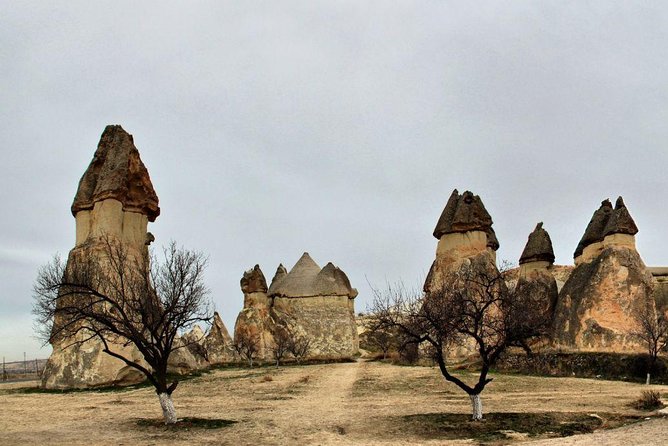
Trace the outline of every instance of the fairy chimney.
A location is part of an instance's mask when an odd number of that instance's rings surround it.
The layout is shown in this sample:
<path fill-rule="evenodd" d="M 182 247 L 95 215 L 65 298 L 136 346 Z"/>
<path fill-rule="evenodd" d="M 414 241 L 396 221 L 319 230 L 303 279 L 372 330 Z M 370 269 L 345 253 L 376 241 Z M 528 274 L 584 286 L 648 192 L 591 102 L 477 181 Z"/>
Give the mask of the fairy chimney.
<path fill-rule="evenodd" d="M 149 176 L 131 136 L 120 125 L 109 125 L 104 130 L 92 160 L 80 181 L 71 209 L 76 221 L 76 242 L 68 257 L 68 266 L 78 258 L 95 258 L 104 263 L 104 236 L 126 245 L 129 254 L 139 259 L 146 259 L 147 245 L 154 238 L 147 230 L 148 221 L 153 222 L 159 215 L 158 199 Z M 144 379 L 140 373 L 123 362 L 103 352 L 103 345 L 98 341 L 90 340 L 81 345 L 67 346 L 71 344 L 72 339 L 62 339 L 53 342 L 53 351 L 43 372 L 42 385 L 47 388 L 74 388 L 129 383 Z M 136 362 L 143 362 L 142 356 L 134 347 L 116 344 L 115 349 Z M 55 324 L 64 322 L 56 319 Z"/>
<path fill-rule="evenodd" d="M 627 352 L 643 350 L 633 333 L 636 329 L 636 322 L 633 315 L 643 308 L 655 306 L 653 295 L 655 281 L 645 265 L 635 247 L 635 235 L 638 230 L 621 197 L 617 199 L 614 210 L 608 200 L 603 201 L 601 207 L 595 212 L 575 253 L 576 266 L 560 291 L 555 312 L 553 335 L 555 343 L 561 347 L 581 350 Z"/>
<path fill-rule="evenodd" d="M 424 286 L 426 292 L 441 284 L 446 273 L 455 269 L 466 259 L 470 259 L 480 255 L 487 257 L 490 263 L 495 263 L 499 243 L 492 227 L 493 222 L 480 197 L 467 190 L 461 195 L 456 188 L 450 196 L 433 232 L 434 237 L 438 239 L 436 258 L 432 264 Z"/>

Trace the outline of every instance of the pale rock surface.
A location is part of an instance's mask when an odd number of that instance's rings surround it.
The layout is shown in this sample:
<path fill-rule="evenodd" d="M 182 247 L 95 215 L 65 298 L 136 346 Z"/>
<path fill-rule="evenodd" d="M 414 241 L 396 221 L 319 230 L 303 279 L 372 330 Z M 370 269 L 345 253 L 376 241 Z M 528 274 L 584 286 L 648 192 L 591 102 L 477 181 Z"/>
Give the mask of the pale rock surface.
<path fill-rule="evenodd" d="M 102 237 L 107 236 L 122 243 L 128 248 L 129 254 L 141 260 L 147 258 L 147 243 L 150 239 L 147 229 L 148 222 L 156 219 L 160 212 L 158 200 L 149 176 L 130 135 L 119 126 L 106 126 L 93 159 L 80 181 L 71 209 L 76 221 L 76 242 L 68 257 L 68 268 L 76 258 L 98 258 L 103 262 L 105 250 Z M 65 347 L 72 343 L 72 339 L 62 339 L 53 343 L 53 350 L 42 377 L 42 385 L 47 388 L 78 388 L 132 383 L 141 381 L 145 378 L 121 361 L 104 353 L 100 340 L 90 340 L 81 345 Z M 134 347 L 111 343 L 111 349 L 143 363 L 143 357 Z"/>
<path fill-rule="evenodd" d="M 643 347 L 632 333 L 638 325 L 633 314 L 648 306 L 655 307 L 654 289 L 655 281 L 635 248 L 634 237 L 638 230 L 621 197 L 618 197 L 614 210 L 606 199 L 594 214 L 576 251 L 576 266 L 559 294 L 553 327 L 553 340 L 559 347 L 590 351 L 643 352 Z"/>
<path fill-rule="evenodd" d="M 204 340 L 203 346 L 207 354 L 207 359 L 211 365 L 216 365 L 234 361 L 234 351 L 232 345 L 232 339 L 219 314 L 215 311 L 214 315 L 212 325 Z"/>

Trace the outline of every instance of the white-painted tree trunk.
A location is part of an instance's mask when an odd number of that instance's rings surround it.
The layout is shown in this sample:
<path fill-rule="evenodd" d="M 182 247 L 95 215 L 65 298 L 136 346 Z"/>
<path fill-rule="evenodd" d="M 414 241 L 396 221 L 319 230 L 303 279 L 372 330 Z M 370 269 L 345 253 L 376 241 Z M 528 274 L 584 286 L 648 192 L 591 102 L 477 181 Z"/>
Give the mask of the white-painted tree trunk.
<path fill-rule="evenodd" d="M 646 385 L 650 385 L 651 376 L 650 373 L 647 373 L 646 378 Z"/>
<path fill-rule="evenodd" d="M 176 412 L 173 403 L 171 395 L 167 393 L 159 393 L 159 398 L 165 422 L 165 424 L 173 424 L 177 422 Z"/>
<path fill-rule="evenodd" d="M 472 418 L 474 421 L 478 421 L 482 420 L 483 416 L 482 407 L 482 402 L 479 394 L 474 395 L 470 395 L 472 406 Z"/>

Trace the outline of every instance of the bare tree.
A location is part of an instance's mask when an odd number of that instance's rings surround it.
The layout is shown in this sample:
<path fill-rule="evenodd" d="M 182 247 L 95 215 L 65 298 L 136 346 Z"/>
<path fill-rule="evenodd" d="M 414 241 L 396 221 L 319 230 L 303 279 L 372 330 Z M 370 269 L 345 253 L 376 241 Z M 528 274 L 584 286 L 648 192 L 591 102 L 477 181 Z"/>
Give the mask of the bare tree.
<path fill-rule="evenodd" d="M 277 325 L 273 331 L 273 343 L 269 348 L 276 363 L 276 367 L 280 367 L 280 361 L 290 352 L 289 348 L 293 338 L 292 332 L 286 327 Z"/>
<path fill-rule="evenodd" d="M 482 420 L 482 405 L 480 394 L 488 383 L 492 381 L 488 376 L 490 368 L 498 359 L 505 349 L 511 346 L 519 346 L 530 352 L 529 341 L 544 334 L 547 328 L 548 318 L 531 315 L 541 311 L 536 302 L 509 291 L 505 284 L 503 275 L 487 261 L 477 258 L 448 275 L 443 281 L 443 287 L 425 293 L 406 290 L 403 285 L 390 286 L 383 292 L 375 290 L 372 311 L 378 327 L 398 330 L 402 341 L 401 349 L 427 342 L 444 379 L 456 385 L 471 397 L 473 420 Z M 449 353 L 453 347 L 467 346 L 478 355 L 481 364 L 477 382 L 470 385 L 451 373 L 446 362 Z"/>
<path fill-rule="evenodd" d="M 396 330 L 391 330 L 386 327 L 378 326 L 372 323 L 368 328 L 366 337 L 368 344 L 379 349 L 383 354 L 383 359 L 386 359 L 389 352 L 393 347 L 396 347 L 397 340 L 396 339 Z"/>
<path fill-rule="evenodd" d="M 165 422 L 170 424 L 178 421 L 171 396 L 178 384 L 178 380 L 168 380 L 167 370 L 170 353 L 185 346 L 175 342 L 179 333 L 199 322 L 209 323 L 212 314 L 209 291 L 202 280 L 207 261 L 203 254 L 180 248 L 173 242 L 163 250 L 163 259 L 159 263 L 153 254 L 146 255 L 130 250 L 126 246 L 106 236 L 101 239 L 102 249 L 101 255 L 91 255 L 88 251 L 71 256 L 67 266 L 56 255 L 51 263 L 41 268 L 34 285 L 34 301 L 33 312 L 36 316 L 38 332 L 46 342 L 59 342 L 66 348 L 96 339 L 103 343 L 103 351 L 143 373 L 155 388 L 159 398 Z M 135 361 L 114 349 L 120 345 L 134 345 L 143 356 L 145 363 Z"/>
<path fill-rule="evenodd" d="M 297 361 L 298 364 L 301 363 L 301 360 L 306 357 L 309 353 L 311 349 L 311 340 L 305 336 L 297 334 L 293 331 L 289 331 L 290 335 L 288 345 L 288 350 Z"/>
<path fill-rule="evenodd" d="M 646 346 L 649 357 L 649 361 L 646 379 L 646 384 L 649 385 L 651 381 L 651 375 L 654 373 L 659 354 L 667 349 L 668 345 L 668 321 L 665 315 L 660 311 L 655 310 L 654 305 L 645 305 L 634 312 L 634 318 L 636 322 L 636 328 L 633 334 Z"/>
<path fill-rule="evenodd" d="M 253 363 L 260 351 L 260 337 L 256 329 L 252 327 L 244 326 L 237 330 L 235 333 L 233 344 L 233 348 L 238 355 L 249 363 L 249 367 L 253 368 Z"/>

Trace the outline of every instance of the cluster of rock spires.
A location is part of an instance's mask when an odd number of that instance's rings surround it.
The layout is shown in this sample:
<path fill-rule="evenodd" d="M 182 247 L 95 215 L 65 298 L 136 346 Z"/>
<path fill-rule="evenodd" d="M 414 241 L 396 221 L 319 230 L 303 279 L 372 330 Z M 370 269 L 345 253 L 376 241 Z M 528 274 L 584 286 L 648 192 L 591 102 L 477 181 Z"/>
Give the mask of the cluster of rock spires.
<path fill-rule="evenodd" d="M 668 271 L 657 272 L 655 278 L 644 264 L 635 247 L 635 235 L 639 230 L 620 196 L 613 207 L 609 200 L 604 200 L 592 217 L 574 253 L 575 267 L 553 265 L 555 258 L 551 240 L 541 221 L 529 236 L 520 258 L 514 281 L 508 284 L 526 298 L 540 302 L 541 317 L 549 318 L 552 323 L 551 345 L 562 349 L 608 351 L 642 351 L 642 346 L 633 334 L 636 324 L 634 314 L 642 308 L 652 307 L 664 312 L 668 305 L 668 282 Z M 492 220 L 479 197 L 468 191 L 461 195 L 455 189 L 447 202 L 434 231 L 434 235 L 439 241 L 435 259 L 425 282 L 425 292 L 429 291 L 441 283 L 446 274 L 466 261 L 470 261 L 486 255 L 490 262 L 494 262 L 493 252 L 499 245 L 492 227 Z"/>
<path fill-rule="evenodd" d="M 76 221 L 76 236 L 75 247 L 69 252 L 67 269 L 77 258 L 96 258 L 101 265 L 105 264 L 105 237 L 110 237 L 125 246 L 131 256 L 140 261 L 148 261 L 148 245 L 155 239 L 147 230 L 148 222 L 154 222 L 160 213 L 159 202 L 148 172 L 141 159 L 132 137 L 120 125 L 110 125 L 105 128 L 92 161 L 81 178 L 71 209 Z M 144 379 L 143 375 L 123 362 L 103 352 L 103 345 L 99 341 L 91 340 L 79 345 L 69 346 L 71 339 L 59 339 L 52 342 L 53 351 L 48 360 L 42 378 L 42 385 L 47 388 L 73 388 L 136 383 Z M 207 347 L 209 362 L 215 363 L 231 360 L 231 340 L 220 318 L 217 314 L 212 328 L 202 339 Z M 174 371 L 182 372 L 196 368 L 202 361 L 188 349 L 178 349 L 170 358 L 170 365 Z M 114 344 L 113 349 L 138 363 L 146 365 L 140 352 L 134 346 Z"/>
<path fill-rule="evenodd" d="M 280 325 L 311 340 L 310 356 L 349 357 L 357 352 L 358 344 L 353 301 L 358 292 L 351 286 L 346 274 L 330 262 L 322 269 L 305 253 L 289 273 L 281 264 L 269 288 L 259 265 L 244 273 L 241 284 L 245 304 L 237 319 L 235 331 L 250 328 L 260 336 L 260 359 L 269 359 L 268 349 L 272 342 L 272 334 Z M 81 178 L 71 209 L 76 221 L 76 242 L 68 257 L 68 264 L 79 258 L 92 258 L 104 265 L 104 237 L 110 237 L 124 245 L 133 257 L 141 261 L 148 261 L 148 246 L 155 238 L 146 229 L 160 214 L 159 200 L 131 135 L 116 124 L 105 127 L 92 161 Z M 101 342 L 90 340 L 80 345 L 70 346 L 72 339 L 60 339 L 53 342 L 53 351 L 44 370 L 42 385 L 47 388 L 72 388 L 130 384 L 144 380 L 143 375 L 123 362 L 104 353 Z M 217 364 L 239 360 L 233 349 L 233 341 L 219 315 L 215 312 L 210 330 L 205 334 L 198 325 L 175 342 L 183 347 L 170 354 L 171 371 L 182 373 Z M 140 364 L 147 366 L 140 353 L 134 346 L 113 344 L 113 349 Z"/>
<path fill-rule="evenodd" d="M 533 230 L 521 255 L 514 283 L 515 291 L 540 303 L 541 316 L 552 320 L 551 344 L 560 348 L 579 350 L 638 351 L 639 345 L 631 334 L 634 325 L 633 314 L 637 309 L 649 306 L 663 312 L 668 311 L 668 268 L 647 269 L 635 247 L 635 235 L 639 230 L 620 196 L 614 206 L 606 199 L 594 213 L 574 253 L 574 267 L 556 265 L 551 238 L 540 222 Z M 235 333 L 252 332 L 258 337 L 259 359 L 270 359 L 269 349 L 278 330 L 285 330 L 311 340 L 310 356 L 335 358 L 353 356 L 358 350 L 358 333 L 355 321 L 354 300 L 358 294 L 343 271 L 330 262 L 322 269 L 305 252 L 290 271 L 279 265 L 269 287 L 259 265 L 245 272 L 240 282 L 245 301 L 235 323 Z M 104 131 L 93 159 L 80 181 L 71 209 L 76 221 L 76 242 L 68 257 L 68 264 L 79 257 L 103 258 L 103 236 L 110 236 L 121 242 L 139 259 L 148 259 L 147 247 L 154 239 L 146 227 L 160 215 L 158 198 L 132 137 L 119 126 L 108 126 Z M 479 197 L 468 190 L 461 194 L 455 189 L 450 196 L 433 232 L 438 241 L 436 255 L 424 284 L 426 293 L 441 285 L 447 276 L 465 263 L 496 271 L 496 251 L 499 247 L 492 220 Z M 134 383 L 144 378 L 138 372 L 103 352 L 102 345 L 94 340 L 68 349 L 69 339 L 55 340 L 43 377 L 43 387 L 65 388 Z M 236 360 L 233 342 L 219 315 L 215 313 L 211 329 L 205 334 L 198 326 L 177 341 L 186 347 L 178 350 L 170 359 L 172 369 L 181 372 Z M 115 350 L 142 364 L 142 355 L 132 346 L 116 345 Z"/>
<path fill-rule="evenodd" d="M 287 330 L 295 335 L 308 338 L 311 342 L 309 356 L 335 358 L 350 357 L 358 351 L 358 340 L 354 309 L 354 299 L 358 293 L 351 285 L 345 273 L 330 262 L 321 269 L 306 251 L 289 272 L 282 264 L 279 265 L 269 287 L 259 265 L 245 272 L 241 280 L 241 288 L 244 295 L 244 306 L 237 318 L 235 326 L 235 336 L 242 331 L 250 332 L 259 338 L 259 359 L 270 359 L 273 334 L 280 328 Z"/>

